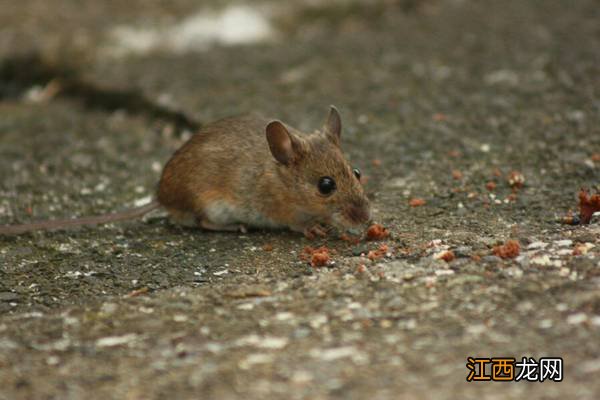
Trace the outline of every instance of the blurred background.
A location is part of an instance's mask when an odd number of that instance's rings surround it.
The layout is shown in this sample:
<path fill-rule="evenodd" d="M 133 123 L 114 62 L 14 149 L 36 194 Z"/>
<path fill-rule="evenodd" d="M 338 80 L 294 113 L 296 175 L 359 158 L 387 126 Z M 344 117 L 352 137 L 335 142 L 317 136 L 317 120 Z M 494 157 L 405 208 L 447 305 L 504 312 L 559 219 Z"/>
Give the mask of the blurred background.
<path fill-rule="evenodd" d="M 343 118 L 343 148 L 354 166 L 361 167 L 376 219 L 393 233 L 386 243 L 391 254 L 373 262 L 359 255 L 378 250 L 381 243 L 311 242 L 289 232 L 255 232 L 240 237 L 225 233 L 200 234 L 171 227 L 162 217 L 83 230 L 0 239 L 0 398 L 82 397 L 171 398 L 202 393 L 213 398 L 319 398 L 495 398 L 599 398 L 600 254 L 598 223 L 585 227 L 559 224 L 569 210 L 576 212 L 579 188 L 598 188 L 600 163 L 600 3 L 596 0 L 335 0 L 255 1 L 129 0 L 0 0 L 0 224 L 111 212 L 150 201 L 166 159 L 201 125 L 233 114 L 258 112 L 309 132 L 323 124 L 330 103 L 337 106 Z M 562 383 L 466 384 L 467 356 L 564 356 L 566 377 Z M 304 247 L 324 244 L 336 251 L 331 268 L 314 269 L 297 257 Z M 493 250 L 510 238 L 520 243 L 520 257 L 502 260 Z M 448 263 L 435 256 L 448 249 L 454 252 Z"/>

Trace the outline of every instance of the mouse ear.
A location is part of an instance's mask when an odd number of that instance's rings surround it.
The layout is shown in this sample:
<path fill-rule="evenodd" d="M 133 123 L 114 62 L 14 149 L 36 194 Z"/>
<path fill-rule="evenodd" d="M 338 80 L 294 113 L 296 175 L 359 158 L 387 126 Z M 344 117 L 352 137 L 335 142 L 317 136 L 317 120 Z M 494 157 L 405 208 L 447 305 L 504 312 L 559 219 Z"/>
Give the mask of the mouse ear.
<path fill-rule="evenodd" d="M 273 120 L 266 127 L 266 137 L 271 152 L 274 158 L 279 162 L 285 165 L 288 165 L 297 159 L 300 154 L 300 144 L 297 138 L 291 133 L 288 130 L 283 123 L 277 120 Z"/>
<path fill-rule="evenodd" d="M 327 136 L 332 142 L 338 146 L 340 146 L 340 142 L 341 132 L 342 127 L 340 114 L 335 106 L 331 105 L 329 113 L 325 127 L 325 132 Z"/>

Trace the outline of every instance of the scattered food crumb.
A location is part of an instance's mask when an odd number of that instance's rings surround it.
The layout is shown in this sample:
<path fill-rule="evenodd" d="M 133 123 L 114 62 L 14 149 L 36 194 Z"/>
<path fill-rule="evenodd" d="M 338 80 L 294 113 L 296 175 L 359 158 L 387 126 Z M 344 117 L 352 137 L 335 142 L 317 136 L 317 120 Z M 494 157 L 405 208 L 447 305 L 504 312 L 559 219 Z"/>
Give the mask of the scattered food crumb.
<path fill-rule="evenodd" d="M 418 207 L 422 206 L 426 204 L 426 202 L 424 199 L 418 198 L 413 198 L 409 201 L 409 205 L 412 207 Z"/>
<path fill-rule="evenodd" d="M 583 255 L 587 254 L 590 249 L 594 247 L 596 247 L 591 243 L 586 243 L 581 243 L 576 245 L 572 253 L 574 256 Z"/>
<path fill-rule="evenodd" d="M 273 245 L 269 244 L 264 244 L 262 247 L 263 251 L 269 252 L 273 250 Z"/>
<path fill-rule="evenodd" d="M 366 239 L 369 240 L 381 240 L 386 238 L 389 237 L 390 233 L 389 232 L 385 227 L 380 224 L 375 224 L 371 225 L 368 229 L 366 235 Z"/>
<path fill-rule="evenodd" d="M 495 246 L 493 249 L 493 254 L 501 258 L 505 259 L 516 258 L 520 253 L 520 245 L 518 241 L 514 240 L 509 240 L 503 245 Z"/>
<path fill-rule="evenodd" d="M 375 167 L 380 167 L 382 165 L 382 161 L 379 159 L 373 159 L 372 161 L 372 165 Z"/>
<path fill-rule="evenodd" d="M 440 259 L 448 263 L 452 261 L 456 258 L 454 253 L 450 250 L 444 250 L 434 254 L 434 259 Z"/>
<path fill-rule="evenodd" d="M 595 153 L 591 155 L 591 160 L 595 162 L 600 162 L 600 153 Z"/>
<path fill-rule="evenodd" d="M 314 267 L 318 267 L 325 266 L 330 262 L 330 257 L 326 249 L 324 251 L 318 252 L 313 253 L 311 261 L 311 265 Z"/>
<path fill-rule="evenodd" d="M 307 245 L 300 256 L 301 259 L 306 260 L 310 257 L 310 263 L 312 267 L 319 267 L 326 266 L 331 264 L 330 250 L 325 246 L 320 247 L 315 249 Z"/>
<path fill-rule="evenodd" d="M 461 180 L 463 177 L 463 173 L 459 170 L 454 170 L 453 169 L 452 174 L 453 179 L 457 180 Z"/>
<path fill-rule="evenodd" d="M 378 249 L 369 251 L 366 257 L 373 261 L 377 260 L 385 256 L 388 252 L 389 248 L 386 244 L 382 244 Z"/>
<path fill-rule="evenodd" d="M 514 189 L 519 189 L 523 186 L 525 182 L 525 178 L 523 174 L 521 172 L 517 171 L 511 171 L 508 176 L 507 179 L 510 186 Z"/>
<path fill-rule="evenodd" d="M 589 224 L 594 213 L 600 211 L 600 192 L 590 196 L 588 190 L 582 188 L 579 193 L 580 220 L 581 224 Z"/>
<path fill-rule="evenodd" d="M 494 191 L 496 188 L 496 183 L 492 181 L 488 181 L 485 186 L 488 191 Z"/>

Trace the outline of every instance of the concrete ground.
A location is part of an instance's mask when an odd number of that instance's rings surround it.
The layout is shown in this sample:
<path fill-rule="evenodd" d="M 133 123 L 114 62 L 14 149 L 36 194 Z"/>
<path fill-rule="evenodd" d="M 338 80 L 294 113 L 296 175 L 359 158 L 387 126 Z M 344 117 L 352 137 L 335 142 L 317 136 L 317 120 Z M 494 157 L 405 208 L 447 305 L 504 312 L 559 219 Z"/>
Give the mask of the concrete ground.
<path fill-rule="evenodd" d="M 0 399 L 147 399 L 180 398 L 227 399 L 397 399 L 597 399 L 600 391 L 600 223 L 577 227 L 556 222 L 577 206 L 577 193 L 582 186 L 597 190 L 600 178 L 600 8 L 596 0 L 501 1 L 437 0 L 252 2 L 252 9 L 239 2 L 210 1 L 202 8 L 194 0 L 98 2 L 24 0 L 0 2 L 0 224 L 102 213 L 131 207 L 152 197 L 163 164 L 197 125 L 234 114 L 258 111 L 307 130 L 320 126 L 331 103 L 337 105 L 344 119 L 343 146 L 352 163 L 362 168 L 373 203 L 374 218 L 393 233 L 385 241 L 353 244 L 334 238 L 312 241 L 290 232 L 210 233 L 172 227 L 161 211 L 132 222 L 66 232 L 42 232 L 0 239 Z M 467 382 L 466 357 L 563 357 L 563 382 Z M 305 246 L 323 246 L 334 250 L 332 267 L 313 268 L 301 256 Z M 494 255 L 494 247 L 511 239 L 521 244 L 519 257 L 504 259 Z M 363 256 L 385 244 L 388 248 L 375 261 Z M 426 201 L 420 208 L 409 205 L 414 198 Z M 524 177 L 523 187 L 515 187 L 515 177 Z M 449 249 L 456 259 L 439 259 Z"/>

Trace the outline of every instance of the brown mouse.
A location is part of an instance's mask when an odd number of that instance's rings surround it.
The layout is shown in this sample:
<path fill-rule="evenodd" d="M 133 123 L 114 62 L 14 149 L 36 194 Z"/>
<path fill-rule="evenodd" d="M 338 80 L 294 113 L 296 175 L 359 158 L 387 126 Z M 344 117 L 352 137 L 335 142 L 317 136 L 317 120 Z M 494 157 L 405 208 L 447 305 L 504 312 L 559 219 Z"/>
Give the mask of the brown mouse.
<path fill-rule="evenodd" d="M 67 220 L 52 220 L 20 225 L 0 226 L 0 234 L 17 234 L 43 229 L 64 229 L 76 226 L 101 224 L 136 218 L 161 206 L 167 210 L 174 222 L 188 226 L 198 226 L 207 230 L 245 231 L 249 228 L 286 228 L 303 233 L 308 237 L 325 234 L 327 226 L 343 230 L 367 223 L 370 219 L 370 205 L 360 182 L 360 171 L 350 166 L 341 151 L 341 120 L 337 109 L 332 106 L 323 129 L 307 135 L 277 120 L 269 120 L 253 115 L 223 119 L 203 127 L 175 152 L 163 169 L 156 200 L 147 205 L 119 213 Z"/>

